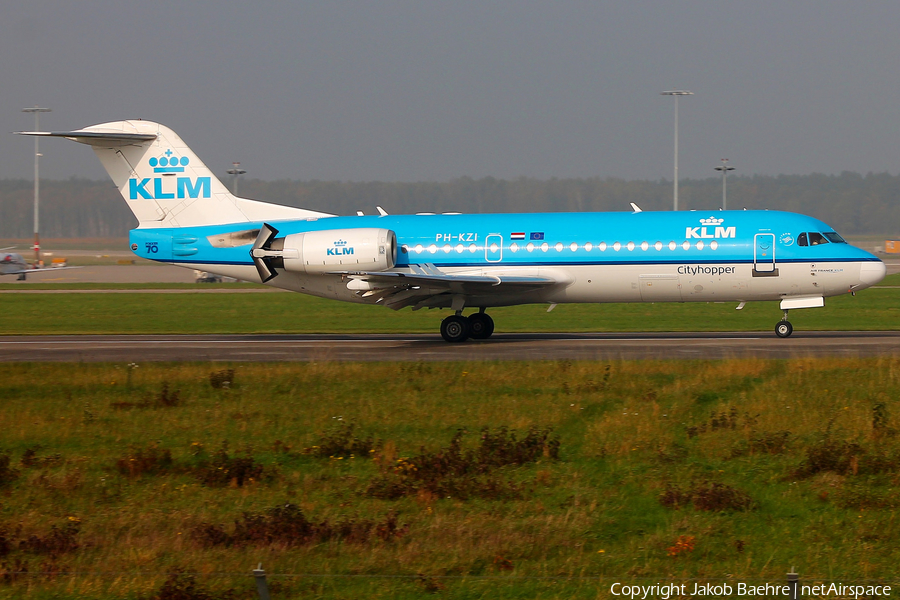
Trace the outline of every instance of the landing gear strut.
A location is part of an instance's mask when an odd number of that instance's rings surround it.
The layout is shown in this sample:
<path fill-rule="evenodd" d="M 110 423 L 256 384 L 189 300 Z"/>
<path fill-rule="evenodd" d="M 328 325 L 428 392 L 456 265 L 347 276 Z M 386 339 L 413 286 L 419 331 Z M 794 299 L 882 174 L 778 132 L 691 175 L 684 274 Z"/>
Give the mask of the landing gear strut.
<path fill-rule="evenodd" d="M 788 310 L 784 310 L 783 313 L 784 314 L 783 318 L 780 322 L 776 324 L 775 331 L 776 335 L 781 338 L 785 338 L 789 337 L 792 333 L 793 329 L 792 325 L 787 319 L 788 314 Z"/>
<path fill-rule="evenodd" d="M 490 337 L 494 330 L 494 320 L 482 310 L 467 317 L 462 316 L 461 310 L 443 320 L 441 326 L 441 334 L 444 340 L 451 343 L 457 343 L 462 342 L 469 338 L 478 339 L 486 339 Z"/>

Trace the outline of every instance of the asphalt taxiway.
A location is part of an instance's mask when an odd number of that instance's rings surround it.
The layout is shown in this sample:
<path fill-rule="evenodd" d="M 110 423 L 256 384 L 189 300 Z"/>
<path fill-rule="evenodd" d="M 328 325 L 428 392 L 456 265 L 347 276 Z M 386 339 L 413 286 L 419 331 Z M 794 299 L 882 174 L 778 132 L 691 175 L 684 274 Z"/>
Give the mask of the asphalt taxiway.
<path fill-rule="evenodd" d="M 496 334 L 489 340 L 449 344 L 432 334 L 389 335 L 379 334 L 327 335 L 138 335 L 22 336 L 0 336 L 0 362 L 98 362 L 221 361 L 230 362 L 295 361 L 308 362 L 341 361 L 486 361 L 537 360 L 695 359 L 900 356 L 900 332 L 797 332 L 791 338 L 779 339 L 771 332 L 683 333 L 624 333 L 574 334 L 570 333 Z"/>

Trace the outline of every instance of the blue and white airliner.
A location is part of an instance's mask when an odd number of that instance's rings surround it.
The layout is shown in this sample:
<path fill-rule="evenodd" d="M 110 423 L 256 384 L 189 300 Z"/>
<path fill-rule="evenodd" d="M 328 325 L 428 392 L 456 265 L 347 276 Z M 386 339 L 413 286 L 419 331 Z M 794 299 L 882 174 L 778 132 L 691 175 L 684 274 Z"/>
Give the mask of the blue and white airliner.
<path fill-rule="evenodd" d="M 633 212 L 505 214 L 437 214 L 389 215 L 379 207 L 379 215 L 340 216 L 235 197 L 169 127 L 147 121 L 131 120 L 106 123 L 67 132 L 19 132 L 26 135 L 61 137 L 91 145 L 140 223 L 130 234 L 130 249 L 140 257 L 326 298 L 386 306 L 393 309 L 449 308 L 454 313 L 443 320 L 440 333 L 449 343 L 490 337 L 495 327 L 487 308 L 533 303 L 720 302 L 779 301 L 783 316 L 774 329 L 779 338 L 791 335 L 793 328 L 787 318 L 789 310 L 824 306 L 824 297 L 856 292 L 884 279 L 886 266 L 875 256 L 847 243 L 833 228 L 815 218 L 780 211 L 644 212 L 632 204 Z M 464 317 L 466 308 L 477 311 Z"/>

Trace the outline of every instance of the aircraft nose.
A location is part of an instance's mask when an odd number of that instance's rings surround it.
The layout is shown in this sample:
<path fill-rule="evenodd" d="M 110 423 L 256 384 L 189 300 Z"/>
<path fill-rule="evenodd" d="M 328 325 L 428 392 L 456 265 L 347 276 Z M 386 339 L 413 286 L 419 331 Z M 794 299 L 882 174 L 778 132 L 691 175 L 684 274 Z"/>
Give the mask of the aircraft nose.
<path fill-rule="evenodd" d="M 878 283 L 886 276 L 886 266 L 881 260 L 877 261 L 866 262 L 861 265 L 859 278 L 860 280 L 860 285 L 857 289 L 869 287 Z"/>

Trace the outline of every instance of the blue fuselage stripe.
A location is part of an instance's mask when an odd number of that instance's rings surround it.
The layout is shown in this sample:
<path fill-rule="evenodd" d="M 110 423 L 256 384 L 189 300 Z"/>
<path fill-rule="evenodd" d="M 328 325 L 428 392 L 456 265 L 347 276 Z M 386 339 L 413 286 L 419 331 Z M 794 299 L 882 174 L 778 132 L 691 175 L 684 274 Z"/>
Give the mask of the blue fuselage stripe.
<path fill-rule="evenodd" d="M 646 261 L 642 260 L 624 261 L 570 261 L 518 262 L 514 263 L 502 262 L 441 262 L 439 266 L 458 268 L 476 268 L 488 266 L 508 266 L 537 267 L 566 266 L 614 266 L 629 265 L 664 266 L 689 264 L 694 265 L 700 264 L 709 265 L 727 264 L 731 265 L 740 264 L 754 264 L 753 260 L 672 260 Z M 250 260 L 240 261 L 193 260 L 175 258 L 171 259 L 158 259 L 157 262 L 205 265 L 240 265 L 249 266 L 253 264 Z M 881 262 L 876 256 L 872 258 L 837 259 L 818 260 L 819 263 L 875 262 Z M 808 260 L 778 260 L 776 264 L 791 264 L 808 263 Z M 417 264 L 434 263 L 434 261 L 423 261 L 409 264 Z"/>
<path fill-rule="evenodd" d="M 430 262 L 438 267 L 551 267 L 627 265 L 738 264 L 764 263 L 772 264 L 856 262 L 879 261 L 874 255 L 845 243 L 828 243 L 815 246 L 800 246 L 797 241 L 804 232 L 830 233 L 834 229 L 813 217 L 778 211 L 714 211 L 704 212 L 575 213 L 454 215 L 416 215 L 341 217 L 270 222 L 279 232 L 278 237 L 313 231 L 334 231 L 336 244 L 344 231 L 363 228 L 387 229 L 396 233 L 398 245 L 397 267 Z M 251 238 L 263 223 L 241 223 L 237 224 L 168 229 L 136 229 L 131 232 L 132 249 L 139 256 L 157 261 L 203 265 L 250 265 L 250 242 L 236 247 L 213 247 L 209 239 L 240 232 Z"/>

